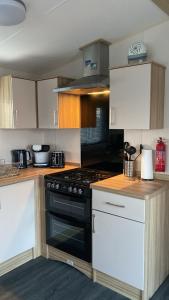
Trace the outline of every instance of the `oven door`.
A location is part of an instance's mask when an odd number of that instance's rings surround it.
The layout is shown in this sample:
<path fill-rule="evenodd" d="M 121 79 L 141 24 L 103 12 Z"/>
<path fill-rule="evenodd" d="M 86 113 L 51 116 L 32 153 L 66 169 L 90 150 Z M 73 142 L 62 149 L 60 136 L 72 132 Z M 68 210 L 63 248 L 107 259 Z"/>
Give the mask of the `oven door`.
<path fill-rule="evenodd" d="M 76 221 L 71 221 L 67 219 L 62 217 L 58 217 L 57 215 L 47 211 L 46 214 L 46 240 L 47 244 L 51 245 L 63 251 L 64 251 L 89 262 L 91 262 L 91 227 L 89 223 L 83 223 Z"/>
<path fill-rule="evenodd" d="M 46 190 L 46 208 L 47 210 L 60 216 L 66 217 L 73 220 L 77 220 L 77 221 L 90 223 L 91 221 L 91 200 L 92 199 L 84 197 L 86 198 L 79 197 L 75 195 L 66 195 L 58 192 L 54 192 L 50 190 Z"/>

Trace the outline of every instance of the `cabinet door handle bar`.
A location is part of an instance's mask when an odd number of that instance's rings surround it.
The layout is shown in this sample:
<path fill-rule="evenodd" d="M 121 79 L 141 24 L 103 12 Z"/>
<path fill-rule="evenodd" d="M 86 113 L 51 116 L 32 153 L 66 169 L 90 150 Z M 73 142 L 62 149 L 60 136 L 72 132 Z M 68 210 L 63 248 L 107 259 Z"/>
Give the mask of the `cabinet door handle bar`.
<path fill-rule="evenodd" d="M 117 207 L 121 208 L 125 208 L 125 205 L 112 203 L 113 202 L 105 202 L 106 204 Z"/>
<path fill-rule="evenodd" d="M 95 219 L 95 215 L 93 213 L 92 215 L 92 232 L 95 233 L 95 224 L 94 223 Z"/>
<path fill-rule="evenodd" d="M 116 123 L 116 109 L 114 107 L 110 107 L 110 122 L 109 120 L 110 124 L 111 125 L 115 125 Z"/>

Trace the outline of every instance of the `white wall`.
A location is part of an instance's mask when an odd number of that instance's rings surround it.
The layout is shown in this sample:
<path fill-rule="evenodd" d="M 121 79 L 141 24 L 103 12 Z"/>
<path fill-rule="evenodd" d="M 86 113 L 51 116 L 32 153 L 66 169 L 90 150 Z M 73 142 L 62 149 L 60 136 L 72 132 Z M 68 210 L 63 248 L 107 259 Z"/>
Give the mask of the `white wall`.
<path fill-rule="evenodd" d="M 42 75 L 41 78 L 51 78 L 55 76 L 59 76 L 71 78 L 80 78 L 82 76 L 83 70 L 83 63 L 82 56 L 79 56 L 79 57 L 69 63 L 65 65 L 60 68 L 53 70 L 50 72 Z"/>
<path fill-rule="evenodd" d="M 81 159 L 80 152 L 80 130 L 78 129 L 59 129 L 57 130 L 46 130 L 43 132 L 44 140 L 43 139 L 44 144 L 49 144 L 55 146 L 56 146 L 56 150 L 63 150 L 65 154 L 65 160 L 68 162 L 80 163 Z"/>
<path fill-rule="evenodd" d="M 167 141 L 167 167 L 166 172 L 169 173 L 169 50 L 169 21 L 154 27 L 139 34 L 119 42 L 115 44 L 110 46 L 110 67 L 114 66 L 127 64 L 127 59 L 128 49 L 131 44 L 135 41 L 140 40 L 144 41 L 148 48 L 149 54 L 149 58 L 162 64 L 166 65 L 165 90 L 165 110 L 164 125 L 165 129 L 159 130 L 125 130 L 125 140 L 129 142 L 134 146 L 138 148 L 140 143 L 144 145 L 150 145 L 154 150 L 157 138 L 160 136 L 164 137 Z M 140 169 L 140 164 L 138 159 L 137 169 Z"/>
<path fill-rule="evenodd" d="M 11 129 L 11 130 L 6 129 L 4 130 L 0 130 L 0 159 L 5 159 L 6 162 L 11 162 L 11 150 L 14 149 L 24 149 L 28 147 L 28 145 L 36 144 L 40 143 L 39 144 L 43 143 L 44 138 L 43 133 L 41 130 L 15 130 Z"/>
<path fill-rule="evenodd" d="M 9 130 L 4 130 L 0 130 L 0 159 L 5 159 L 6 162 L 11 162 L 11 149 L 25 149 L 30 148 L 30 145 L 35 144 L 48 144 L 52 146 L 51 149 L 54 149 L 55 145 L 57 150 L 63 150 L 65 153 L 65 160 L 68 162 L 80 163 L 80 129 L 69 129 L 47 130 L 41 130 L 37 129 L 27 130 L 17 130 L 13 129 Z"/>

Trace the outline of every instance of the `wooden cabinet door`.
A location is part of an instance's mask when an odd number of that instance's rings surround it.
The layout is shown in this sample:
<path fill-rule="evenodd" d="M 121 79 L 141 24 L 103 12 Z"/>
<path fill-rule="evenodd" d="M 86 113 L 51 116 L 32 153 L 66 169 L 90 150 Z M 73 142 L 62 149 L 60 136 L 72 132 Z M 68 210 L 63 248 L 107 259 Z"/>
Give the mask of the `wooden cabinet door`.
<path fill-rule="evenodd" d="M 13 112 L 13 107 L 12 88 L 12 77 L 9 75 L 5 76 L 1 76 L 0 79 L 0 128 L 12 128 L 14 127 Z"/>
<path fill-rule="evenodd" d="M 58 85 L 58 80 L 59 79 L 55 78 L 54 79 L 50 79 L 46 80 L 38 81 L 38 127 L 41 128 L 58 128 L 58 94 L 53 92 L 53 89 L 57 87 Z"/>
<path fill-rule="evenodd" d="M 12 78 L 12 83 L 13 103 L 14 124 L 14 128 L 37 128 L 36 119 L 36 96 L 35 81 L 28 80 L 16 78 Z"/>
<path fill-rule="evenodd" d="M 35 230 L 34 197 L 34 180 L 23 182 L 6 186 L 0 187 L 0 250 L 0 263 L 1 263 L 25 251 L 35 247 Z"/>
<path fill-rule="evenodd" d="M 79 95 L 63 94 L 59 94 L 59 100 L 58 104 L 59 110 L 59 115 L 58 120 L 59 124 L 59 128 L 80 128 L 81 126 L 81 112 L 80 101 L 80 97 Z"/>
<path fill-rule="evenodd" d="M 92 260 L 92 264 L 93 268 L 119 280 L 130 285 L 142 290 L 144 289 L 144 225 L 145 224 L 105 213 L 99 211 L 93 210 L 93 225 L 93 231 L 94 231 L 92 239 L 93 247 Z"/>
<path fill-rule="evenodd" d="M 109 124 L 110 129 L 150 129 L 150 112 L 151 74 L 151 64 L 142 64 L 144 65 L 131 66 L 110 70 L 110 91 L 111 89 L 110 98 L 110 105 Z"/>

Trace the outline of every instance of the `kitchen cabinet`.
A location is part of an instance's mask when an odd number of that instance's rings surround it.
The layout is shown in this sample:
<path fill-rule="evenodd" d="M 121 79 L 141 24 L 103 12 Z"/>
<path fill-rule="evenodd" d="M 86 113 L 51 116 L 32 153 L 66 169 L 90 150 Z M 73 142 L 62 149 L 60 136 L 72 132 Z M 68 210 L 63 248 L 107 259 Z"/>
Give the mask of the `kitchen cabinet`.
<path fill-rule="evenodd" d="M 94 278 L 95 281 L 108 287 L 132 300 L 149 300 L 167 277 L 169 273 L 169 267 L 167 262 L 169 258 L 169 238 L 167 229 L 169 225 L 169 211 L 168 192 L 169 186 L 167 182 L 163 181 L 143 182 L 137 179 L 133 181 L 126 179 L 122 174 L 109 179 L 92 184 L 92 249 L 92 263 Z"/>
<path fill-rule="evenodd" d="M 0 187 L 0 239 L 1 243 L 0 250 L 0 263 L 7 261 L 7 260 L 32 248 L 35 247 L 35 227 L 34 188 L 34 180 L 31 180 L 23 182 Z"/>
<path fill-rule="evenodd" d="M 95 127 L 96 123 L 96 110 L 92 102 L 87 100 L 89 99 L 83 96 L 70 94 L 53 93 L 53 89 L 66 83 L 67 79 L 61 78 L 54 78 L 52 79 L 38 81 L 37 85 L 38 87 L 38 128 L 46 128 L 50 129 L 59 128 L 72 128 L 91 127 Z"/>
<path fill-rule="evenodd" d="M 54 79 L 42 80 L 37 82 L 38 100 L 38 127 L 41 128 L 48 128 L 46 129 L 53 128 L 58 128 L 58 95 L 57 93 L 53 93 L 53 89 L 58 86 L 58 78 L 52 78 Z"/>
<path fill-rule="evenodd" d="M 0 128 L 37 128 L 36 119 L 36 98 L 35 81 L 28 80 L 17 78 L 10 76 L 2 76 L 0 79 Z"/>
<path fill-rule="evenodd" d="M 82 96 L 78 95 L 64 94 L 60 94 L 59 97 L 59 128 L 78 128 L 95 127 L 96 125 L 96 109 L 94 101 L 91 100 L 90 97 L 84 95 Z"/>
<path fill-rule="evenodd" d="M 110 98 L 109 129 L 156 129 L 163 128 L 164 110 L 164 95 L 165 73 L 165 67 L 154 62 L 135 65 L 130 65 L 122 67 L 116 68 L 110 70 Z"/>
<path fill-rule="evenodd" d="M 92 212 L 93 220 L 93 256 L 92 264 L 93 268 L 141 290 L 144 290 L 144 222 L 143 224 L 144 216 L 144 201 L 137 199 L 129 199 L 131 198 L 116 195 L 116 197 L 109 193 L 94 191 L 93 194 L 93 208 Z"/>

